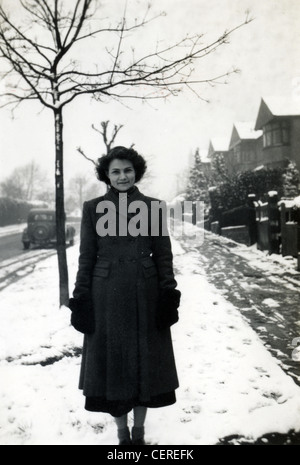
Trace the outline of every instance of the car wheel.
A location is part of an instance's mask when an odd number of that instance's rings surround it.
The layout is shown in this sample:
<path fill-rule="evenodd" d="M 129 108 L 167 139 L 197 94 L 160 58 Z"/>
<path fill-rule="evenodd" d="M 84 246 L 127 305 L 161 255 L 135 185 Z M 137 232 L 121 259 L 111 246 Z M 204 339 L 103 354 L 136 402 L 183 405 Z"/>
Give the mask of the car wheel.
<path fill-rule="evenodd" d="M 43 225 L 39 226 L 37 226 L 33 231 L 33 236 L 35 240 L 44 242 L 48 240 L 49 238 L 49 231 L 47 227 Z"/>
<path fill-rule="evenodd" d="M 71 245 L 69 246 L 74 246 L 74 239 L 71 239 L 69 243 Z"/>
<path fill-rule="evenodd" d="M 30 247 L 30 242 L 26 242 L 28 241 L 24 242 L 23 241 L 24 250 L 28 250 Z"/>

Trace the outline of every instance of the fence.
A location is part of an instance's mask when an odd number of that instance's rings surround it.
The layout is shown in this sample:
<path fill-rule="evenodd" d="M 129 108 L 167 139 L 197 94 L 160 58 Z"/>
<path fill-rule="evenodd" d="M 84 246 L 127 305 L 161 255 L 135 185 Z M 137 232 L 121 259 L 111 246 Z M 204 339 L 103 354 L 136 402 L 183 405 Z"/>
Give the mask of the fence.
<path fill-rule="evenodd" d="M 248 205 L 246 205 L 232 209 L 232 210 L 222 213 L 220 221 L 220 231 L 222 236 L 235 240 L 237 242 L 250 246 L 256 243 L 257 238 L 256 223 L 255 209 L 252 198 L 249 198 Z"/>
<path fill-rule="evenodd" d="M 267 202 L 263 203 L 254 201 L 252 196 L 247 205 L 225 212 L 221 213 L 219 219 L 211 224 L 211 231 L 244 244 L 251 245 L 257 242 L 257 248 L 263 251 L 267 251 L 271 254 L 278 254 L 282 253 L 283 256 L 292 256 L 298 259 L 298 269 L 300 272 L 300 207 L 295 205 L 290 201 L 284 201 L 280 202 L 277 193 L 270 191 Z"/>

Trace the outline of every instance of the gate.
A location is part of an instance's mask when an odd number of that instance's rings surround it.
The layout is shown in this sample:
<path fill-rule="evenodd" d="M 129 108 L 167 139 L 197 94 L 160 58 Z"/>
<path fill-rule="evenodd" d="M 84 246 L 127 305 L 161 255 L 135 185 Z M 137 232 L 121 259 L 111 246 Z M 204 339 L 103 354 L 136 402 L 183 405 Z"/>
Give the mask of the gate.
<path fill-rule="evenodd" d="M 278 205 L 278 196 L 270 192 L 268 202 L 265 203 L 257 202 L 256 207 L 257 236 L 257 248 L 263 251 L 267 250 L 270 254 L 274 253 L 279 254 L 280 252 L 280 213 Z"/>
<path fill-rule="evenodd" d="M 282 242 L 282 256 L 292 256 L 297 258 L 300 251 L 300 209 L 296 207 L 290 207 L 283 203 L 281 205 L 281 220 Z"/>

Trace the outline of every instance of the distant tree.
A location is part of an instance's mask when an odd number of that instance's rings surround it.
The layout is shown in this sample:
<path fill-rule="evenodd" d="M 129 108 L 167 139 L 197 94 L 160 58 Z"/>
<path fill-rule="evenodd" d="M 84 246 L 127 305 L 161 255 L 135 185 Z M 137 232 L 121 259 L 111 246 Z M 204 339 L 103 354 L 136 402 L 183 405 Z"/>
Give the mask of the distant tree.
<path fill-rule="evenodd" d="M 15 199 L 21 199 L 24 201 L 41 200 L 48 201 L 53 200 L 53 190 L 50 186 L 50 181 L 46 173 L 35 161 L 31 161 L 31 162 L 20 167 L 15 168 L 11 175 L 10 175 L 0 184 L 2 195 Z"/>
<path fill-rule="evenodd" d="M 176 182 L 176 186 L 175 195 L 177 196 L 184 193 L 185 195 L 189 181 L 190 175 L 190 169 L 187 168 L 182 170 L 175 175 Z"/>
<path fill-rule="evenodd" d="M 1 190 L 1 194 L 3 197 L 7 197 L 13 199 L 21 199 L 23 196 L 23 187 L 17 180 L 15 176 L 10 176 L 3 181 L 0 186 Z"/>
<path fill-rule="evenodd" d="M 211 163 L 212 171 L 212 173 L 210 179 L 210 184 L 211 186 L 215 186 L 220 184 L 224 182 L 229 182 L 230 180 L 230 176 L 225 163 L 224 155 L 219 153 L 215 155 L 214 156 Z"/>
<path fill-rule="evenodd" d="M 296 164 L 294 161 L 289 161 L 286 169 L 282 176 L 283 180 L 283 196 L 289 198 L 294 198 L 298 196 L 299 194 L 300 178 L 300 174 Z"/>
<path fill-rule="evenodd" d="M 22 200 L 5 197 L 0 197 L 0 227 L 6 226 L 8 225 L 21 223 L 27 221 L 27 217 L 30 209 L 34 207 L 34 204 L 29 203 Z"/>
<path fill-rule="evenodd" d="M 79 173 L 70 179 L 68 187 L 66 191 L 66 206 L 68 210 L 73 210 L 75 209 L 82 210 L 83 202 L 90 199 L 101 195 L 101 187 L 99 183 L 94 181 L 94 178 L 91 178 L 90 174 L 85 174 Z"/>
<path fill-rule="evenodd" d="M 188 183 L 186 191 L 186 199 L 191 201 L 195 200 L 208 201 L 208 182 L 206 177 L 203 171 L 203 166 L 200 155 L 199 148 L 197 148 L 194 157 L 194 165 L 190 172 Z"/>

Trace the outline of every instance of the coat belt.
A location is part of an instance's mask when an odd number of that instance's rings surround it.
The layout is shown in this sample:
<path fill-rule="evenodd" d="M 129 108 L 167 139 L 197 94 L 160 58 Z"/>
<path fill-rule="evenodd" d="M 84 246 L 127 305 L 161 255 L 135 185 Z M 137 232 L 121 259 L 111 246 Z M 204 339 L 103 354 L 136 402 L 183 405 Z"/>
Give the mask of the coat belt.
<path fill-rule="evenodd" d="M 131 262 L 133 263 L 143 261 L 143 260 L 148 258 L 152 258 L 152 256 L 150 255 L 145 255 L 147 256 L 131 258 L 121 257 L 112 261 L 111 258 L 106 256 L 97 256 L 97 260 L 105 260 L 110 262 L 111 263 L 120 263 Z"/>

